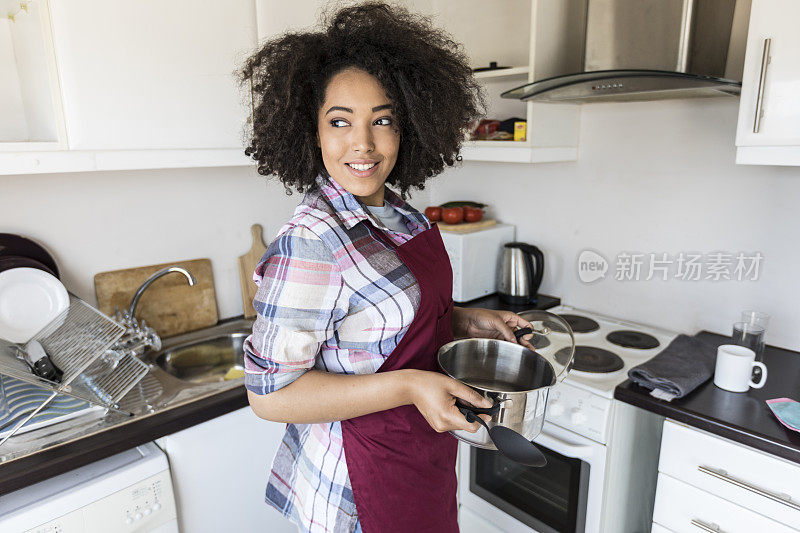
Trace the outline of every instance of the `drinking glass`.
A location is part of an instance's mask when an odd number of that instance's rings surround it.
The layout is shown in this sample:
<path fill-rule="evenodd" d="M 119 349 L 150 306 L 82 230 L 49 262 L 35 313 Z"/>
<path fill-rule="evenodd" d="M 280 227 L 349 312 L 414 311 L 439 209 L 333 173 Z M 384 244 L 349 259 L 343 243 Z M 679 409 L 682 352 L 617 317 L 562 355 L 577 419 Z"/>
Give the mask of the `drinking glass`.
<path fill-rule="evenodd" d="M 765 333 L 771 317 L 766 313 L 753 310 L 746 310 L 741 313 L 741 321 L 756 326 L 761 326 L 764 330 L 764 336 L 762 336 L 761 343 L 758 350 L 754 350 L 756 353 L 756 361 L 763 361 L 763 356 L 765 344 Z"/>
<path fill-rule="evenodd" d="M 764 327 L 746 322 L 737 322 L 733 324 L 732 340 L 733 344 L 746 347 L 752 350 L 756 355 L 756 361 L 763 361 L 764 337 L 765 331 Z"/>
<path fill-rule="evenodd" d="M 763 327 L 766 330 L 768 326 L 770 319 L 771 318 L 769 314 L 757 311 L 751 310 L 746 310 L 741 312 L 741 321 L 746 322 Z"/>

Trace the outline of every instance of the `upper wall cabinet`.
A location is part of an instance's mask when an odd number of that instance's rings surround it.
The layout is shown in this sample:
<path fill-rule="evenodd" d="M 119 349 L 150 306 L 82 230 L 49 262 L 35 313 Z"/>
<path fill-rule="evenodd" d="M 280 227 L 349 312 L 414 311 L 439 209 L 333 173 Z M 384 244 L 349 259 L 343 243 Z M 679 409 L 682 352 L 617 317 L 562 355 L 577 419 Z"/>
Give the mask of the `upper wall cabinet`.
<path fill-rule="evenodd" d="M 503 92 L 536 80 L 582 70 L 582 45 L 585 16 L 585 0 L 509 0 L 502 2 L 487 2 L 483 0 L 462 0 L 455 2 L 444 0 L 407 0 L 406 4 L 413 9 L 431 16 L 435 24 L 444 28 L 462 43 L 474 69 L 486 68 L 494 61 L 497 65 L 511 68 L 476 72 L 475 76 L 483 88 L 487 103 L 486 118 L 500 121 L 516 118 L 526 121 L 527 133 L 524 140 L 473 140 L 465 144 L 462 155 L 466 160 L 521 162 L 546 162 L 576 160 L 577 155 L 580 106 L 572 104 L 537 104 L 500 98 Z"/>
<path fill-rule="evenodd" d="M 69 148 L 75 150 L 119 150 L 240 148 L 248 104 L 235 85 L 233 70 L 256 45 L 256 28 L 253 2 L 244 0 L 220 2 L 189 0 L 137 0 L 133 2 L 126 0 L 54 0 L 52 16 L 56 54 L 59 65 Z"/>
<path fill-rule="evenodd" d="M 736 140 L 737 150 L 736 162 L 742 164 L 787 165 L 800 166 L 800 33 L 797 29 L 797 22 L 800 18 L 800 3 L 796 0 L 753 0 L 748 37 Z"/>
<path fill-rule="evenodd" d="M 0 0 L 0 152 L 39 150 L 53 150 L 65 147 L 65 135 L 58 83 L 58 78 L 51 37 L 48 5 L 45 0 L 27 2 Z"/>
<path fill-rule="evenodd" d="M 326 0 L 287 2 L 276 0 L 233 0 L 226 2 L 187 0 L 156 1 L 152 0 L 0 0 L 0 174 L 235 165 L 253 165 L 242 151 L 250 110 L 249 93 L 240 89 L 234 72 L 262 41 L 290 29 L 308 28 L 317 22 L 322 8 L 336 9 Z M 464 159 L 527 162 L 571 160 L 577 156 L 579 106 L 536 104 L 500 99 L 501 92 L 533 80 L 579 69 L 579 58 L 566 43 L 571 42 L 584 0 L 508 0 L 500 3 L 480 0 L 404 0 L 411 10 L 427 14 L 464 44 L 473 67 L 487 66 L 492 61 L 512 68 L 475 74 L 486 90 L 488 119 L 520 118 L 527 121 L 527 137 L 521 141 L 473 141 L 465 144 Z"/>

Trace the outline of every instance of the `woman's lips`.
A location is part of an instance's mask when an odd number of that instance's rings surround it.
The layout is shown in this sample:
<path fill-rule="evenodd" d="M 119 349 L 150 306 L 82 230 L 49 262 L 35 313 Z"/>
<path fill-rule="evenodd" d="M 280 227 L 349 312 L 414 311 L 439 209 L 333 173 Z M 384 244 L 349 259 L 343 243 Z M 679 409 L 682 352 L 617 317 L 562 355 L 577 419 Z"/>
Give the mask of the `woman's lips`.
<path fill-rule="evenodd" d="M 347 164 L 344 165 L 352 174 L 358 177 L 364 178 L 369 177 L 377 171 L 377 168 L 381 162 L 377 162 L 370 168 L 366 170 L 358 170 L 354 168 Z"/>

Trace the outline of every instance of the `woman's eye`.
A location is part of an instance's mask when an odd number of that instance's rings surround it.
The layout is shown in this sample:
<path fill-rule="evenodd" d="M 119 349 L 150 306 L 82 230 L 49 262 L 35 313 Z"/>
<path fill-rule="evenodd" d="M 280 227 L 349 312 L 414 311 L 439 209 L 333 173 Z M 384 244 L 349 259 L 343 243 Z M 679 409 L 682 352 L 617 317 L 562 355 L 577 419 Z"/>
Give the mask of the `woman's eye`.
<path fill-rule="evenodd" d="M 383 117 L 377 120 L 376 120 L 375 124 L 379 125 L 383 125 L 387 126 L 392 124 L 392 119 L 389 117 Z"/>
<path fill-rule="evenodd" d="M 342 119 L 334 119 L 330 121 L 330 124 L 334 127 L 338 128 L 340 127 L 344 127 L 348 125 L 347 121 L 346 121 Z"/>

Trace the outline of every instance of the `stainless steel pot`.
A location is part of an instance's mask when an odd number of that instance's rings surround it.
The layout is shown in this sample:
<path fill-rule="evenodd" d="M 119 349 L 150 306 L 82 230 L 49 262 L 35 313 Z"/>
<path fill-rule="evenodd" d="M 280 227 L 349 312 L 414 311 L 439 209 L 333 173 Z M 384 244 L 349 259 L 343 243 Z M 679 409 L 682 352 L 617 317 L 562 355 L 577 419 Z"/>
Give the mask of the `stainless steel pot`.
<path fill-rule="evenodd" d="M 568 323 L 557 315 L 543 311 L 535 310 L 519 314 L 531 323 L 534 336 L 530 342 L 535 349 L 503 340 L 474 338 L 453 341 L 442 346 L 438 352 L 438 363 L 446 374 L 468 385 L 499 406 L 488 423 L 489 428 L 500 424 L 523 435 L 527 440 L 533 440 L 540 432 L 544 423 L 547 400 L 550 388 L 564 379 L 572 366 L 575 346 L 573 333 Z M 486 430 L 482 428 L 475 433 L 459 430 L 450 432 L 458 439 L 480 448 L 496 449 Z M 569 356 L 564 364 L 559 363 L 554 355 L 565 350 Z M 514 333 L 519 337 L 531 332 L 522 329 Z"/>

